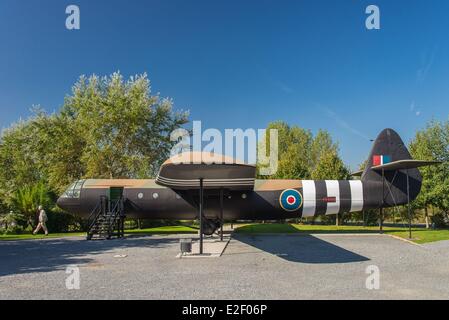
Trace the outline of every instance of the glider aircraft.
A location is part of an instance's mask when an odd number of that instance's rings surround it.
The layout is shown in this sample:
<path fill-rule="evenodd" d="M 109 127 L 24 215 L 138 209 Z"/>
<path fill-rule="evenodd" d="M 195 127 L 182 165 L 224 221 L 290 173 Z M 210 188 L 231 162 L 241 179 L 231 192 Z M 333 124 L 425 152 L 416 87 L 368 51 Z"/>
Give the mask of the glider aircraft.
<path fill-rule="evenodd" d="M 384 129 L 374 142 L 365 170 L 361 174 L 360 180 L 256 180 L 256 166 L 237 161 L 226 156 L 197 152 L 182 153 L 177 159 L 170 158 L 162 164 L 156 179 L 91 179 L 75 181 L 57 201 L 58 206 L 69 212 L 89 219 L 88 239 L 105 228 L 109 230 L 109 237 L 115 224 L 122 230 L 124 217 L 146 219 L 200 220 L 200 237 L 212 234 L 222 226 L 224 220 L 272 220 L 307 217 L 359 211 L 367 209 L 384 208 L 406 204 L 417 197 L 420 191 L 422 179 L 418 167 L 436 164 L 436 161 L 413 160 L 399 135 L 393 129 Z"/>

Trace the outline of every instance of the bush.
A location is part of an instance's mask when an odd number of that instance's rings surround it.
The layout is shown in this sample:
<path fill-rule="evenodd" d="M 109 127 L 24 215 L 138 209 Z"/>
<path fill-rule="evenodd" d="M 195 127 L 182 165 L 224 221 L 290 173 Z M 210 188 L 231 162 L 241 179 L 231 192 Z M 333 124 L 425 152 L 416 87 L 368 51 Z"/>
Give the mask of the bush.
<path fill-rule="evenodd" d="M 24 230 L 22 226 L 18 225 L 12 225 L 14 226 L 9 226 L 3 233 L 6 235 L 11 235 L 22 234 Z"/>
<path fill-rule="evenodd" d="M 438 213 L 434 214 L 431 218 L 432 224 L 435 228 L 444 228 L 449 226 L 449 221 L 448 217 L 446 213 L 440 212 L 442 213 Z"/>
<path fill-rule="evenodd" d="M 47 214 L 48 220 L 46 224 L 47 227 L 50 233 L 60 233 L 81 231 L 85 231 L 86 229 L 85 223 L 81 219 L 76 217 L 72 215 L 59 210 L 52 211 L 48 211 Z"/>
<path fill-rule="evenodd" d="M 11 212 L 4 214 L 0 214 L 0 234 L 12 234 L 16 233 L 18 234 L 24 231 L 24 224 L 25 218 L 23 215 L 12 212 L 14 211 L 9 211 Z"/>

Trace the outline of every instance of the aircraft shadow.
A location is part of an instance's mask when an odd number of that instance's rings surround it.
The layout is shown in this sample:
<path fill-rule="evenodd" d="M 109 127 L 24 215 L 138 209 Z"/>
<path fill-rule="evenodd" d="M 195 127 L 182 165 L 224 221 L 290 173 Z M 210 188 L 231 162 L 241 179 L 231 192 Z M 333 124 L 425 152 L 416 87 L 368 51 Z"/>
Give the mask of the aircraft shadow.
<path fill-rule="evenodd" d="M 64 270 L 69 265 L 76 265 L 80 266 L 85 264 L 94 263 L 96 259 L 90 255 L 102 254 L 107 251 L 111 251 L 112 256 L 115 249 L 143 247 L 162 248 L 167 247 L 175 243 L 179 242 L 179 238 L 153 238 L 149 235 L 141 238 L 132 237 L 124 239 L 100 240 L 87 241 L 83 238 L 71 239 L 50 239 L 42 240 L 0 241 L 0 277 L 15 274 L 39 272 L 48 272 L 58 270 Z"/>
<path fill-rule="evenodd" d="M 282 259 L 293 262 L 315 264 L 350 263 L 368 261 L 370 259 L 313 236 L 308 234 L 288 235 L 253 235 L 235 234 L 233 238 L 241 242 L 261 250 L 277 256 Z"/>

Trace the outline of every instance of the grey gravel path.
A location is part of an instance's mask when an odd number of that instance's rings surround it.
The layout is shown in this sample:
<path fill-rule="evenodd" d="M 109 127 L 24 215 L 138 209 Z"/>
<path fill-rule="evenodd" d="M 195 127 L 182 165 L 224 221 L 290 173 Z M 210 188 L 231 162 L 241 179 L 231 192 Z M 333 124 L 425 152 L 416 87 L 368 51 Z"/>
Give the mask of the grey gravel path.
<path fill-rule="evenodd" d="M 153 236 L 105 241 L 86 241 L 82 238 L 76 238 L 0 242 L 0 299 L 414 299 L 449 299 L 449 243 L 418 246 L 386 236 L 376 235 L 301 235 L 251 236 L 235 235 L 221 258 L 191 259 L 176 259 L 179 247 L 179 236 Z M 80 273 L 80 290 L 67 290 L 66 285 L 66 268 L 69 264 L 78 266 Z M 377 291 L 366 289 L 367 266 L 377 266 L 380 272 L 380 287 Z"/>

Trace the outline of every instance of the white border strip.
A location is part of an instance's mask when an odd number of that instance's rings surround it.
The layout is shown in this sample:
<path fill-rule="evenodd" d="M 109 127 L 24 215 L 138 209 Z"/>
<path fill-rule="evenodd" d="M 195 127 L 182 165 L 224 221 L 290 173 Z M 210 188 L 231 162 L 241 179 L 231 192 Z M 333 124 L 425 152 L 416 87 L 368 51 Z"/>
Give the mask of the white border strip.
<path fill-rule="evenodd" d="M 339 213 L 340 207 L 340 189 L 338 180 L 325 180 L 327 191 L 327 197 L 335 197 L 337 201 L 333 202 L 328 202 L 327 204 L 326 215 L 335 214 Z"/>
<path fill-rule="evenodd" d="M 302 217 L 312 217 L 315 215 L 316 205 L 316 191 L 315 182 L 312 180 L 304 180 L 302 181 L 303 193 L 303 208 Z"/>
<path fill-rule="evenodd" d="M 358 180 L 350 180 L 349 183 L 350 183 L 351 197 L 351 207 L 350 211 L 353 212 L 361 211 L 363 208 L 364 201 L 363 200 L 363 188 L 362 181 Z"/>

